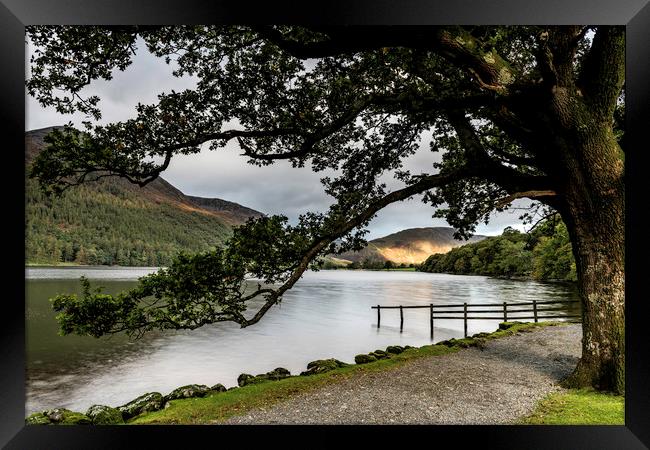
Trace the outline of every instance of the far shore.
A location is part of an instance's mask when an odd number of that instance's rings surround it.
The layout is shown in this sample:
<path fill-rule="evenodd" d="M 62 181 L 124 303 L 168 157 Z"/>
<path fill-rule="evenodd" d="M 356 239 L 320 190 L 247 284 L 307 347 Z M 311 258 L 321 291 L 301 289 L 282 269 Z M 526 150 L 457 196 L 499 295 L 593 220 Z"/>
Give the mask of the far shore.
<path fill-rule="evenodd" d="M 91 265 L 74 263 L 70 262 L 52 263 L 31 263 L 29 262 L 24 264 L 26 268 L 55 268 L 64 267 L 97 268 L 119 268 L 123 269 L 134 268 L 160 268 L 157 266 L 131 266 L 109 265 Z"/>
<path fill-rule="evenodd" d="M 108 265 L 87 265 L 70 262 L 50 263 L 38 263 L 29 262 L 25 263 L 25 268 L 58 268 L 62 267 L 81 268 L 113 268 L 118 269 L 141 268 L 162 268 L 154 266 L 130 266 Z M 490 278 L 514 281 L 535 281 L 547 283 L 575 285 L 577 283 L 573 281 L 551 279 L 542 281 L 529 277 L 517 276 L 513 277 L 509 277 L 489 275 L 484 275 L 472 273 L 464 274 L 458 274 L 447 272 L 421 272 L 424 273 L 435 273 L 451 275 L 474 276 L 486 276 Z M 366 268 L 351 269 L 344 267 L 336 268 L 321 268 L 320 271 L 360 271 L 383 272 L 419 272 L 416 267 L 403 267 L 374 269 Z"/>

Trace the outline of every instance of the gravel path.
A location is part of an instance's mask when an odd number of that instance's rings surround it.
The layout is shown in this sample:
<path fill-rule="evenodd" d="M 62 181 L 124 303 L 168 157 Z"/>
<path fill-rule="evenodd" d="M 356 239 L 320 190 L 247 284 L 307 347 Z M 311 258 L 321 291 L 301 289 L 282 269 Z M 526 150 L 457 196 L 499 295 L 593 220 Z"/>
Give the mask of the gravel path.
<path fill-rule="evenodd" d="M 557 383 L 574 369 L 581 351 L 581 325 L 576 325 L 538 328 L 512 336 L 489 341 L 483 349 L 473 348 L 442 356 L 416 359 L 391 370 L 356 375 L 346 380 L 294 397 L 266 409 L 255 410 L 246 415 L 230 418 L 228 424 L 508 424 L 531 412 L 536 402 L 551 392 L 561 390 Z"/>

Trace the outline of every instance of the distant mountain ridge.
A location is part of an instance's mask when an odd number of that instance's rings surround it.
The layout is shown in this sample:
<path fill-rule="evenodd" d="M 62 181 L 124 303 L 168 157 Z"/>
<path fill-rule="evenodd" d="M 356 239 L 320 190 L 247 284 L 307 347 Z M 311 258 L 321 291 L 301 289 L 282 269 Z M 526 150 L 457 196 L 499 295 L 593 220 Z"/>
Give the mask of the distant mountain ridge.
<path fill-rule="evenodd" d="M 87 183 L 68 190 L 59 198 L 47 198 L 40 191 L 37 180 L 26 178 L 27 221 L 26 258 L 31 263 L 77 262 L 83 264 L 167 265 L 178 251 L 198 252 L 220 245 L 232 234 L 232 228 L 243 223 L 251 217 L 259 217 L 265 214 L 235 203 L 217 198 L 205 198 L 186 195 L 161 177 L 141 188 L 118 176 Z M 25 132 L 25 160 L 26 168 L 46 144 L 43 138 L 57 126 Z"/>
<path fill-rule="evenodd" d="M 454 229 L 450 227 L 425 227 L 423 228 L 413 228 L 400 231 L 387 236 L 369 241 L 367 246 L 358 252 L 346 252 L 339 255 L 331 255 L 336 258 L 347 261 L 361 263 L 367 260 L 374 261 L 390 261 L 400 264 L 419 264 L 426 260 L 430 255 L 438 253 L 446 253 L 453 248 L 472 242 L 476 242 L 486 238 L 488 236 L 474 235 L 468 240 L 457 240 L 453 238 Z"/>

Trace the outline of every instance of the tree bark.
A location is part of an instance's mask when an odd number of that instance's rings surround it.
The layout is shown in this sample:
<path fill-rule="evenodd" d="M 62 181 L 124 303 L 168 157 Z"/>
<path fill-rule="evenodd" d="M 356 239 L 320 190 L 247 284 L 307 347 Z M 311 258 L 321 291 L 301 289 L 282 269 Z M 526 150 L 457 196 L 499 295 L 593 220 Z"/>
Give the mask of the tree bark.
<path fill-rule="evenodd" d="M 624 190 L 623 163 L 619 156 L 620 148 L 614 139 L 610 126 L 591 122 L 588 127 L 589 132 L 577 137 L 572 144 L 572 149 L 567 149 L 569 174 L 566 178 L 565 200 L 561 212 L 570 232 L 576 264 L 579 292 L 581 297 L 583 329 L 582 356 L 574 372 L 565 382 L 565 386 L 574 387 L 590 386 L 623 394 L 625 387 L 625 339 L 624 205 Z"/>

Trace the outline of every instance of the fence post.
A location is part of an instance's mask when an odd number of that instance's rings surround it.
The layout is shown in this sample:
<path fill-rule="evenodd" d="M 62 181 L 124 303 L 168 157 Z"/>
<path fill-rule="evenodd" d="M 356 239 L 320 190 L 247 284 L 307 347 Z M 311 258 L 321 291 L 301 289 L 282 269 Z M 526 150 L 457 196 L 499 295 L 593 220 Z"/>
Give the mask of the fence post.
<path fill-rule="evenodd" d="M 467 303 L 464 303 L 464 336 L 466 339 L 467 335 Z"/>
<path fill-rule="evenodd" d="M 380 314 L 380 310 L 381 306 L 379 305 L 377 305 L 377 314 L 378 314 L 377 319 L 377 323 L 378 329 L 380 326 L 380 318 L 381 318 Z"/>
<path fill-rule="evenodd" d="M 503 302 L 503 308 L 504 318 L 504 322 L 507 322 L 507 303 L 505 302 Z"/>
<path fill-rule="evenodd" d="M 403 328 L 404 317 L 403 316 L 403 310 L 402 305 L 399 306 L 400 312 L 400 332 L 402 332 Z"/>
<path fill-rule="evenodd" d="M 430 304 L 430 332 L 432 342 L 434 338 L 434 327 L 433 308 L 433 304 Z"/>
<path fill-rule="evenodd" d="M 538 318 L 537 307 L 536 300 L 533 300 L 533 306 L 534 318 L 534 322 L 536 323 L 538 322 Z"/>

